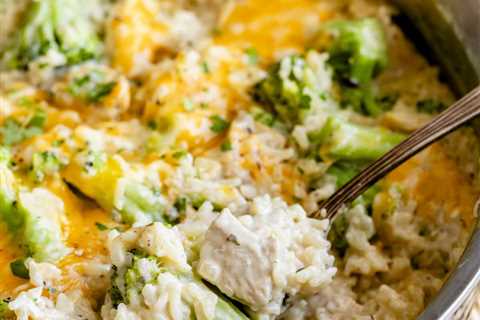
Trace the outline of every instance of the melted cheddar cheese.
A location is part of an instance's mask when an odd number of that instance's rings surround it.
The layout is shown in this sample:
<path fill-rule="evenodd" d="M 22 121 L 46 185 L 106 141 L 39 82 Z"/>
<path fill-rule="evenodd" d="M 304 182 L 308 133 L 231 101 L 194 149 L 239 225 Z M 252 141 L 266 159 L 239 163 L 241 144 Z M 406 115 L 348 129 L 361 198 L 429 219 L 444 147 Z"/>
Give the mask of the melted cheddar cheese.
<path fill-rule="evenodd" d="M 42 186 L 63 201 L 65 214 L 61 229 L 70 253 L 56 263 L 63 275 L 54 288 L 62 292 L 78 289 L 101 305 L 106 289 L 99 289 L 86 280 L 86 265 L 92 261 L 110 265 L 108 232 L 113 229 L 125 230 L 130 227 L 118 220 L 119 181 L 126 175 L 136 182 L 147 183 L 152 194 L 162 196 L 168 210 L 177 213 L 175 224 L 185 217 L 178 212 L 183 198 L 203 199 L 211 187 L 233 207 L 245 215 L 247 203 L 254 197 L 263 194 L 279 196 L 289 204 L 300 203 L 310 212 L 318 208 L 318 203 L 332 193 L 336 183 L 326 173 L 330 163 L 311 164 L 319 159 L 301 152 L 283 127 L 278 128 L 260 123 L 252 116 L 251 108 L 260 104 L 251 97 L 252 86 L 267 75 L 269 66 L 288 54 L 305 54 L 324 22 L 337 18 L 352 19 L 364 15 L 353 8 L 362 8 L 367 16 L 378 15 L 386 31 L 391 66 L 375 80 L 375 89 L 398 93 L 399 97 L 394 109 L 376 118 L 347 113 L 356 123 L 379 126 L 408 133 L 431 119 L 431 115 L 419 114 L 413 106 L 417 101 L 431 96 L 450 102 L 453 98 L 448 88 L 437 80 L 438 71 L 427 63 L 390 20 L 391 7 L 379 1 L 355 0 L 351 6 L 342 1 L 294 0 L 258 0 L 228 1 L 217 6 L 213 0 L 210 9 L 217 20 L 211 23 L 187 1 L 121 0 L 112 5 L 105 23 L 105 54 L 102 62 L 88 62 L 47 81 L 48 87 L 33 82 L 34 77 L 4 76 L 10 83 L 0 83 L 0 126 L 12 117 L 25 127 L 37 109 L 44 110 L 48 116 L 42 132 L 11 145 L 14 173 L 22 187 L 29 189 Z M 448 148 L 440 142 L 405 163 L 389 175 L 382 184 L 375 210 L 390 211 L 389 187 L 401 186 L 403 200 L 414 203 L 416 217 L 437 223 L 441 214 L 446 223 L 459 224 L 467 234 L 475 222 L 473 212 L 478 193 L 470 178 L 458 168 L 458 163 L 450 157 Z M 6 225 L 0 225 L 0 297 L 13 297 L 31 286 L 30 282 L 13 275 L 9 263 L 25 255 L 24 249 L 10 235 Z M 383 269 L 366 274 L 345 271 L 348 258 L 362 260 L 368 258 L 353 250 L 344 256 L 337 256 L 341 277 L 358 277 L 357 287 L 348 287 L 359 296 L 358 301 L 370 299 L 357 291 L 377 289 L 383 272 L 393 279 L 394 275 Z M 65 158 L 58 171 L 40 181 L 32 180 L 33 156 L 52 150 Z M 106 153 L 108 171 L 91 174 L 76 157 L 90 148 Z M 98 69 L 107 92 L 99 99 L 89 96 L 91 88 L 80 98 L 71 92 Z M 398 262 L 387 243 L 368 244 L 373 256 L 384 254 L 390 265 Z M 185 21 L 204 26 L 202 30 L 178 40 L 189 29 Z M 180 188 L 187 188 L 188 181 L 200 182 L 212 180 L 182 195 Z M 416 281 L 414 276 L 405 281 L 407 287 Z M 390 281 L 394 289 L 405 285 Z M 193 248 L 188 257 L 199 255 Z M 371 235 L 365 242 L 379 240 Z M 21 99 L 28 100 L 31 106 L 25 106 Z M 405 256 L 417 250 L 409 248 Z M 78 183 L 82 187 L 73 186 L 71 181 Z M 340 88 L 334 87 L 332 97 Z"/>

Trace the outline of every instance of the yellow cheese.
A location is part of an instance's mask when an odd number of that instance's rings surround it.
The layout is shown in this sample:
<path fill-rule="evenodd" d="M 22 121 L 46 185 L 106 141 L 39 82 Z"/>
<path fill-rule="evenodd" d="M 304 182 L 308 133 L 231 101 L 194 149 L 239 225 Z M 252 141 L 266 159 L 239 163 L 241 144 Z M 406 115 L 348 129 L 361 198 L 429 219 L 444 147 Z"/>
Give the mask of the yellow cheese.
<path fill-rule="evenodd" d="M 458 169 L 458 165 L 453 159 L 449 158 L 446 152 L 440 144 L 436 144 L 407 162 L 389 175 L 387 179 L 388 183 L 395 183 L 404 187 L 408 197 L 415 200 L 417 204 L 417 213 L 433 219 L 438 212 L 439 207 L 446 211 L 446 218 L 452 218 L 458 214 L 461 216 L 466 226 L 472 226 L 474 217 L 472 214 L 475 204 L 478 198 L 469 178 Z"/>
<path fill-rule="evenodd" d="M 155 53 L 159 46 L 158 39 L 166 30 L 166 26 L 157 20 L 156 16 L 159 10 L 159 6 L 157 1 L 143 0 L 129 0 L 120 2 L 115 11 L 115 15 L 111 20 L 109 25 L 110 31 L 109 33 L 110 51 L 113 66 L 128 75 L 135 73 L 134 67 L 137 61 L 151 62 L 154 59 Z"/>
<path fill-rule="evenodd" d="M 269 61 L 277 55 L 282 53 L 294 51 L 301 52 L 320 21 L 325 20 L 332 15 L 323 1 L 301 0 L 280 0 L 276 1 L 260 0 L 247 0 L 240 2 L 227 14 L 219 28 L 219 35 L 216 40 L 219 44 L 231 45 L 246 49 L 252 47 L 256 48 L 263 58 Z"/>

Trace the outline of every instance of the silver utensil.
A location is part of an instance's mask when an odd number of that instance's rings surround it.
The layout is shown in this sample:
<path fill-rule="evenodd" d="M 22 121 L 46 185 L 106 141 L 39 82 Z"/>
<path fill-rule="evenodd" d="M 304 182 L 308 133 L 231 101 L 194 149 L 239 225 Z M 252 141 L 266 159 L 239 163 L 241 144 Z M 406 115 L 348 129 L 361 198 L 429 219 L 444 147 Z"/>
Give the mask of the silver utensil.
<path fill-rule="evenodd" d="M 369 165 L 356 176 L 338 190 L 327 200 L 322 204 L 320 209 L 313 213 L 311 216 L 317 218 L 327 218 L 333 220 L 341 207 L 353 201 L 359 196 L 369 187 L 404 162 L 422 150 L 447 134 L 468 122 L 480 114 L 480 86 L 474 89 L 436 117 L 426 125 L 415 131 L 406 139 L 380 158 Z"/>

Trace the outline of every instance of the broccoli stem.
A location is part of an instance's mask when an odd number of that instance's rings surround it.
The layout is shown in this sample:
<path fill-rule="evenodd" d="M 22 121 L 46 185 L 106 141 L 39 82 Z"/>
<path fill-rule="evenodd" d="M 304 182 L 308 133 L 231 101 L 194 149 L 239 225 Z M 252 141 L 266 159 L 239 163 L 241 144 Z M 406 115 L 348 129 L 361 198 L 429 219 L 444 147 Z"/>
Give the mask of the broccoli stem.
<path fill-rule="evenodd" d="M 159 200 L 159 196 L 151 189 L 132 180 L 125 188 L 125 202 L 123 207 L 120 211 L 123 221 L 130 224 L 137 222 L 146 216 L 146 218 L 152 221 L 163 221 L 163 217 L 164 209 L 162 204 Z"/>
<path fill-rule="evenodd" d="M 10 219 L 16 217 L 8 214 L 14 210 L 14 204 L 16 200 L 16 183 L 13 174 L 9 168 L 10 159 L 10 155 L 9 151 L 5 148 L 0 148 L 0 213 L 3 219 L 7 224 L 10 229 L 16 229 L 19 223 L 16 220 L 18 219 Z"/>
<path fill-rule="evenodd" d="M 338 161 L 328 168 L 327 173 L 333 176 L 336 178 L 336 187 L 339 188 L 348 182 L 358 174 L 366 164 L 362 162 L 342 161 Z M 374 185 L 368 189 L 358 198 L 353 202 L 353 205 L 358 204 L 364 204 L 367 208 L 371 208 L 373 202 L 376 195 L 379 191 L 379 187 L 376 185 Z"/>
<path fill-rule="evenodd" d="M 373 160 L 378 158 L 387 152 L 404 139 L 404 135 L 392 132 L 386 129 L 377 127 L 369 127 L 353 124 L 337 117 L 330 116 L 322 131 L 322 140 L 319 152 L 322 157 L 329 158 L 336 160 Z"/>
<path fill-rule="evenodd" d="M 91 12 L 96 8 L 95 2 L 84 2 L 73 0 L 42 0 L 40 1 L 31 1 L 25 13 L 25 18 L 19 31 L 9 47 L 2 56 L 3 64 L 8 68 L 26 68 L 30 62 L 46 54 L 52 49 L 64 55 L 66 64 L 75 64 L 99 56 L 100 52 L 100 42 L 95 25 L 90 16 Z"/>
<path fill-rule="evenodd" d="M 92 168 L 93 162 L 87 159 L 83 166 L 76 161 L 73 161 L 63 170 L 62 175 L 66 181 L 77 188 L 80 192 L 93 199 L 106 211 L 115 212 L 119 214 L 122 222 L 129 224 L 139 223 L 146 224 L 156 221 L 163 221 L 164 208 L 161 195 L 153 189 L 145 185 L 140 181 L 130 178 L 128 171 L 125 167 L 128 166 L 120 157 L 107 157 L 106 161 L 100 161 Z"/>
<path fill-rule="evenodd" d="M 0 217 L 6 224 L 10 232 L 16 237 L 26 250 L 26 253 L 38 261 L 49 261 L 53 262 L 58 260 L 67 254 L 68 250 L 63 241 L 61 225 L 61 216 L 63 213 L 63 203 L 56 197 L 45 189 L 38 188 L 31 191 L 23 190 L 19 192 L 16 180 L 8 166 L 10 158 L 6 149 L 0 149 Z"/>
<path fill-rule="evenodd" d="M 325 30 L 332 35 L 334 39 L 328 50 L 330 56 L 329 63 L 334 69 L 338 77 L 353 84 L 361 86 L 369 83 L 380 71 L 384 69 L 388 62 L 388 55 L 386 42 L 384 32 L 381 24 L 377 19 L 371 18 L 366 18 L 355 21 L 347 21 L 343 20 L 331 22 L 327 24 Z"/>
<path fill-rule="evenodd" d="M 63 202 L 45 189 L 38 188 L 28 192 L 20 192 L 18 196 L 18 214 L 22 218 L 23 224 L 21 235 L 24 244 L 27 251 L 28 255 L 33 257 L 36 261 L 45 261 L 54 262 L 59 260 L 67 254 L 70 250 L 64 245 L 61 224 L 61 215 L 63 215 Z"/>
<path fill-rule="evenodd" d="M 248 317 L 235 307 L 232 303 L 228 302 L 220 297 L 219 296 L 218 301 L 216 307 L 215 320 L 248 320 Z"/>

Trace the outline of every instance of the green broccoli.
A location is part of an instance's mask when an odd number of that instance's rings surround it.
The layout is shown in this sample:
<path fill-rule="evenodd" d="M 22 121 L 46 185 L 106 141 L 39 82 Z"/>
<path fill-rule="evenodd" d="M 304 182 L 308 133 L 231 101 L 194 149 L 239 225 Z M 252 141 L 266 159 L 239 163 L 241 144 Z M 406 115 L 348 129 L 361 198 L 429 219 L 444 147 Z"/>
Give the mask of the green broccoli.
<path fill-rule="evenodd" d="M 44 189 L 38 188 L 31 191 L 20 189 L 14 176 L 9 167 L 10 157 L 8 152 L 5 148 L 0 148 L 0 217 L 6 224 L 9 230 L 17 239 L 26 250 L 26 254 L 32 257 L 38 261 L 49 261 L 53 262 L 58 260 L 68 253 L 68 249 L 63 242 L 61 223 L 63 212 L 63 204 L 56 196 Z"/>
<path fill-rule="evenodd" d="M 362 166 L 361 163 L 355 162 L 342 161 L 338 161 L 328 168 L 327 173 L 335 177 L 336 179 L 336 187 L 339 188 L 345 184 L 361 171 Z"/>
<path fill-rule="evenodd" d="M 16 317 L 13 311 L 10 310 L 8 305 L 10 301 L 10 298 L 6 298 L 8 299 L 0 299 L 0 319 L 4 320 L 11 319 L 16 319 Z"/>
<path fill-rule="evenodd" d="M 351 107 L 355 111 L 363 115 L 376 117 L 387 111 L 392 109 L 398 98 L 398 94 L 388 94 L 379 96 L 375 95 L 371 87 L 367 85 L 363 87 L 357 87 L 343 86 L 341 92 L 341 103 L 342 107 Z"/>
<path fill-rule="evenodd" d="M 367 18 L 355 21 L 335 21 L 327 23 L 324 30 L 333 37 L 333 41 L 327 49 L 330 56 L 328 61 L 340 79 L 351 83 L 360 86 L 367 84 L 381 71 L 385 68 L 388 62 L 388 58 L 387 47 L 384 32 L 381 23 L 377 20 L 373 18 Z"/>
<path fill-rule="evenodd" d="M 323 95 L 319 90 L 318 78 L 314 71 L 302 56 L 292 55 L 284 58 L 270 68 L 268 76 L 256 84 L 253 88 L 252 93 L 253 97 L 256 101 L 269 107 L 290 127 L 302 121 L 306 113 L 310 108 L 312 98 L 312 94 Z"/>
<path fill-rule="evenodd" d="M 374 128 L 357 125 L 349 122 L 340 115 L 340 111 L 331 100 L 330 94 L 325 92 L 320 82 L 321 73 L 314 71 L 314 67 L 303 58 L 298 56 L 290 56 L 284 58 L 270 69 L 269 75 L 254 86 L 253 97 L 258 101 L 272 108 L 275 113 L 292 129 L 296 125 L 303 124 L 312 114 L 316 119 L 319 114 L 328 119 L 323 126 L 319 120 L 318 128 L 309 128 L 308 134 L 311 144 L 310 148 L 320 148 L 320 156 L 331 158 L 335 160 L 373 160 L 382 155 L 402 140 L 404 136 L 382 128 Z M 388 101 L 377 101 L 370 92 L 366 111 L 376 114 L 387 108 L 379 104 L 387 104 Z M 358 105 L 363 106 L 365 92 L 352 92 L 351 100 L 359 101 Z"/>
<path fill-rule="evenodd" d="M 401 134 L 392 132 L 386 129 L 378 127 L 369 127 L 351 123 L 339 117 L 330 116 L 319 133 L 314 136 L 315 142 L 320 144 L 319 153 L 322 158 L 328 158 L 336 160 L 363 160 L 365 161 L 377 159 L 403 140 L 405 136 Z"/>
<path fill-rule="evenodd" d="M 221 117 L 217 115 L 214 115 L 210 117 L 211 123 L 210 130 L 211 130 L 216 133 L 220 134 L 223 133 L 229 128 L 230 124 L 228 121 Z"/>
<path fill-rule="evenodd" d="M 254 120 L 260 123 L 269 127 L 274 127 L 276 120 L 274 115 L 257 106 L 251 107 L 250 114 L 253 116 Z"/>
<path fill-rule="evenodd" d="M 9 228 L 15 230 L 19 228 L 21 224 L 17 216 L 10 214 L 16 210 L 15 206 L 16 200 L 16 193 L 17 193 L 15 177 L 10 169 L 10 165 L 11 157 L 10 153 L 7 148 L 0 147 L 0 214 L 3 219 L 7 224 Z"/>
<path fill-rule="evenodd" d="M 90 59 L 98 57 L 101 51 L 100 41 L 96 26 L 91 17 L 92 12 L 97 9 L 98 1 L 56 0 L 42 0 L 40 1 L 31 1 L 26 11 L 24 20 L 19 30 L 10 45 L 2 55 L 2 64 L 7 68 L 15 69 L 20 68 L 27 68 L 30 62 L 46 54 L 51 50 L 61 53 L 64 57 L 67 65 L 75 64 Z"/>
<path fill-rule="evenodd" d="M 341 258 L 345 255 L 347 249 L 348 249 L 349 245 L 345 237 L 345 235 L 348 229 L 349 223 L 344 213 L 342 213 L 337 216 L 332 223 L 330 230 L 329 230 L 327 238 L 332 245 L 337 251 Z"/>
<path fill-rule="evenodd" d="M 18 206 L 17 213 L 20 217 L 23 223 L 20 235 L 25 247 L 27 254 L 38 261 L 46 261 L 53 262 L 57 261 L 66 255 L 70 251 L 64 243 L 63 239 L 61 223 L 63 212 L 63 205 L 59 199 L 49 192 L 43 189 L 38 188 L 31 191 L 24 191 L 19 193 L 18 198 Z"/>
<path fill-rule="evenodd" d="M 116 86 L 116 82 L 107 80 L 106 75 L 102 72 L 98 70 L 92 70 L 90 73 L 82 76 L 76 77 L 72 80 L 68 88 L 68 90 L 73 96 L 81 99 L 88 103 L 96 103 L 106 96 L 108 96 Z"/>
<path fill-rule="evenodd" d="M 130 224 L 137 222 L 145 223 L 155 221 L 163 221 L 165 212 L 163 198 L 158 191 L 129 176 L 127 169 L 128 165 L 124 160 L 119 157 L 110 157 L 103 153 L 89 151 L 77 155 L 76 161 L 71 161 L 62 172 L 62 176 L 68 183 L 72 185 L 85 195 L 95 200 L 101 207 L 110 212 L 118 214 L 121 221 Z"/>
<path fill-rule="evenodd" d="M 210 289 L 198 278 L 190 274 L 179 273 L 161 265 L 161 264 L 155 256 L 150 256 L 138 250 L 133 250 L 129 253 L 131 262 L 126 268 L 119 268 L 115 267 L 112 277 L 112 285 L 109 291 L 110 301 L 115 309 L 120 303 L 131 304 L 138 304 L 143 300 L 142 293 L 143 288 L 148 284 L 156 285 L 160 280 L 159 276 L 167 274 L 184 285 L 193 285 L 207 294 L 213 294 L 217 295 L 217 302 L 215 312 L 215 320 L 249 320 L 246 316 L 232 304 Z M 182 303 L 188 304 L 192 313 L 192 319 L 196 319 L 199 316 L 195 314 L 196 310 L 193 305 L 195 302 L 190 300 L 182 299 Z"/>
<path fill-rule="evenodd" d="M 362 170 L 365 165 L 363 162 L 339 161 L 330 166 L 326 173 L 336 178 L 336 187 L 339 188 L 348 182 L 358 174 Z M 353 205 L 359 204 L 363 204 L 368 209 L 370 209 L 373 203 L 374 198 L 379 191 L 379 188 L 376 184 L 368 189 L 358 198 L 353 202 Z"/>

